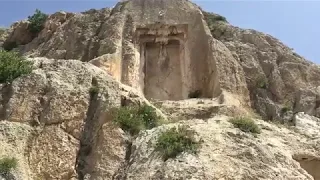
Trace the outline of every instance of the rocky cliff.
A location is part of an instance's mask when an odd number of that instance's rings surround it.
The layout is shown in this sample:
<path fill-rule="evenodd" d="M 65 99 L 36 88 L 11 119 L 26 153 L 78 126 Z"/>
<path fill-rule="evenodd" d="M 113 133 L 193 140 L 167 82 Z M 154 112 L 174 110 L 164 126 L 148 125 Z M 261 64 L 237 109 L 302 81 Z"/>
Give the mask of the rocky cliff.
<path fill-rule="evenodd" d="M 11 83 L 1 84 L 0 105 L 0 157 L 7 156 L 15 157 L 18 161 L 17 167 L 8 174 L 2 174 L 3 178 L 20 180 L 55 179 L 67 180 L 74 179 L 100 180 L 105 179 L 156 179 L 270 179 L 289 180 L 320 179 L 320 175 L 317 170 L 320 166 L 320 118 L 320 67 L 304 59 L 274 37 L 252 30 L 242 29 L 231 25 L 222 16 L 205 12 L 195 4 L 187 0 L 131 0 L 119 2 L 114 8 L 94 9 L 81 13 L 58 12 L 48 16 L 41 31 L 35 35 L 27 31 L 31 23 L 25 20 L 15 23 L 0 36 L 0 43 L 6 49 L 19 52 L 34 64 L 32 73 L 17 78 Z M 165 124 L 142 132 L 134 136 L 118 126 L 114 121 L 114 110 L 126 106 L 139 106 L 146 104 L 156 109 L 156 113 L 165 120 Z M 163 160 L 157 150 L 157 138 L 169 129 L 181 125 L 187 126 L 194 131 L 202 145 L 196 154 L 185 152 L 174 158 Z M 260 134 L 251 133 L 237 128 L 229 119 L 240 115 L 251 117 L 261 130 Z"/>

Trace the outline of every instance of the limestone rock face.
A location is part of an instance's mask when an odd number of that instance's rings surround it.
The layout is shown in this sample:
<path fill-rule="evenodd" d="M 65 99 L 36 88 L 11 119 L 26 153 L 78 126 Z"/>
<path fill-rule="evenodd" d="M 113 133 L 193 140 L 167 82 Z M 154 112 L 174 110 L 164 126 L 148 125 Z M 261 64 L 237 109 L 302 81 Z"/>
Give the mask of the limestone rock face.
<path fill-rule="evenodd" d="M 180 155 L 176 158 L 163 161 L 160 154 L 154 149 L 157 137 L 160 133 L 171 127 L 179 124 L 172 124 L 167 126 L 163 126 L 143 133 L 133 142 L 132 153 L 130 157 L 129 164 L 126 170 L 127 174 L 127 179 L 137 180 L 144 179 L 200 179 L 206 180 L 217 179 L 233 179 L 237 180 L 244 179 L 277 179 L 282 180 L 291 179 L 302 180 L 309 179 L 311 180 L 320 176 L 314 168 L 319 166 L 319 137 L 312 140 L 306 137 L 301 136 L 306 129 L 301 129 L 295 133 L 283 127 L 270 124 L 263 121 L 255 121 L 263 128 L 262 133 L 255 137 L 251 135 L 234 128 L 227 120 L 228 117 L 222 116 L 217 116 L 206 121 L 195 119 L 192 121 L 179 122 L 188 126 L 196 131 L 203 141 L 200 152 L 196 155 L 189 154 L 185 153 Z M 301 167 L 297 161 L 302 162 Z M 302 119 L 307 117 L 300 116 Z M 303 160 L 303 157 L 308 157 Z"/>
<path fill-rule="evenodd" d="M 4 156 L 12 156 L 18 159 L 18 167 L 7 175 L 16 180 L 56 179 L 67 180 L 96 180 L 115 179 L 120 180 L 197 179 L 201 180 L 224 179 L 242 179 L 251 180 L 260 179 L 291 180 L 320 179 L 318 171 L 320 167 L 320 123 L 320 67 L 305 60 L 279 41 L 271 36 L 252 30 L 241 29 L 228 24 L 222 17 L 202 11 L 198 6 L 187 0 L 130 0 L 119 2 L 113 9 L 107 8 L 77 13 L 57 12 L 49 16 L 42 31 L 35 37 L 29 34 L 27 30 L 29 22 L 23 21 L 16 23 L 0 37 L 0 43 L 16 43 L 21 53 L 34 63 L 34 69 L 31 74 L 19 77 L 9 84 L 0 84 L 0 158 Z M 169 123 L 143 132 L 133 138 L 113 123 L 113 109 L 131 104 L 146 104 L 156 107 L 156 112 Z M 164 161 L 155 148 L 158 136 L 167 129 L 177 125 L 186 125 L 197 132 L 197 138 L 203 140 L 198 154 L 182 153 L 177 158 Z M 231 117 L 242 115 L 253 115 L 253 109 L 263 118 L 254 118 L 263 132 L 256 136 L 238 130 L 227 120 Z M 280 120 L 284 125 L 276 125 L 259 119 Z"/>
<path fill-rule="evenodd" d="M 10 32 L 6 39 L 4 43 L 4 46 L 9 47 L 11 50 L 10 46 L 12 46 L 12 48 L 14 48 L 18 45 L 24 45 L 32 41 L 33 35 L 28 31 L 28 27 L 30 23 L 28 21 L 24 20 L 24 21 L 14 23 L 11 27 L 10 30 Z"/>
<path fill-rule="evenodd" d="M 98 67 L 75 60 L 50 60 L 42 58 L 28 59 L 34 62 L 35 70 L 29 75 L 18 78 L 10 85 L 1 86 L 1 119 L 6 121 L 0 125 L 2 135 L 1 143 L 8 143 L 8 146 L 4 145 L 1 152 L 8 155 L 13 151 L 21 166 L 18 172 L 28 179 L 63 179 L 82 178 L 89 173 L 93 179 L 104 179 L 104 177 L 111 177 L 117 172 L 125 158 L 126 152 L 126 138 L 122 130 L 117 127 L 112 122 L 110 110 L 114 107 L 119 107 L 123 98 L 130 100 L 134 103 L 144 103 L 145 99 L 138 94 L 134 95 L 134 91 L 114 80 Z M 99 94 L 90 93 L 91 86 L 99 86 Z M 12 141 L 11 138 L 17 139 L 18 142 Z"/>
<path fill-rule="evenodd" d="M 84 61 L 88 61 L 88 59 L 92 59 L 94 57 L 98 47 L 99 47 L 96 36 L 101 25 L 100 24 L 105 21 L 111 11 L 108 9 L 103 9 L 100 11 L 95 11 L 95 10 L 77 14 L 73 14 L 61 12 L 57 14 L 57 13 L 50 16 L 45 24 L 46 25 L 44 29 L 37 38 L 36 38 L 29 44 L 25 47 L 24 52 L 33 56 L 44 56 L 49 58 L 62 59 L 78 59 Z"/>
<path fill-rule="evenodd" d="M 204 12 L 198 6 L 187 0 L 167 0 L 161 1 L 151 0 L 131 0 L 120 2 L 112 9 L 91 10 L 81 13 L 58 12 L 49 16 L 42 30 L 37 37 L 30 39 L 29 35 L 25 34 L 28 22 L 24 21 L 17 23 L 12 27 L 6 42 L 15 42 L 26 45 L 19 48 L 23 53 L 31 57 L 39 56 L 57 59 L 74 59 L 89 62 L 99 67 L 121 82 L 137 89 L 148 99 L 171 100 L 189 99 L 197 91 L 199 97 L 208 98 L 218 97 L 223 90 L 234 94 L 244 106 L 252 106 L 264 119 L 282 119 L 285 115 L 281 109 L 289 109 L 294 113 L 303 111 L 311 115 L 319 116 L 320 111 L 318 102 L 319 96 L 316 88 L 320 86 L 319 77 L 320 67 L 305 60 L 279 41 L 273 37 L 253 30 L 240 29 L 218 19 L 219 15 Z"/>
<path fill-rule="evenodd" d="M 201 97 L 210 98 L 219 96 L 222 89 L 238 94 L 245 104 L 249 103 L 248 92 L 243 71 L 239 63 L 235 60 L 230 52 L 223 44 L 213 38 L 204 20 L 202 12 L 196 5 L 188 1 L 182 0 L 151 1 L 133 0 L 120 2 L 112 9 L 91 10 L 82 13 L 74 14 L 59 12 L 49 16 L 44 28 L 37 37 L 23 47 L 21 47 L 24 54 L 33 57 L 40 56 L 57 59 L 77 59 L 83 61 L 88 61 L 106 71 L 118 80 L 141 91 L 149 99 L 176 100 L 185 99 L 198 90 Z M 228 76 L 231 72 L 235 76 Z"/>
<path fill-rule="evenodd" d="M 252 103 L 260 114 L 269 119 L 275 119 L 279 118 L 281 112 L 281 108 L 285 106 L 296 112 L 305 112 L 309 114 L 318 116 L 319 108 L 318 98 L 320 93 L 317 90 L 320 84 L 320 70 L 319 66 L 307 61 L 296 53 L 291 49 L 272 36 L 253 30 L 242 29 L 223 22 L 217 22 L 213 23 L 209 23 L 209 27 L 214 38 L 222 42 L 231 52 L 234 57 L 239 63 L 244 71 L 247 85 Z M 208 19 L 213 18 L 213 14 L 206 14 Z"/>
<path fill-rule="evenodd" d="M 29 126 L 24 124 L 12 122 L 2 121 L 0 123 L 0 140 L 1 144 L 0 149 L 0 155 L 1 159 L 4 157 L 14 158 L 18 159 L 18 167 L 14 170 L 9 173 L 5 174 L 1 171 L 0 179 L 10 179 L 17 180 L 21 179 L 26 180 L 31 180 L 30 173 L 31 173 L 30 169 L 28 165 L 28 159 L 24 157 L 24 152 L 27 152 L 28 148 L 29 141 L 28 137 L 32 135 L 33 129 Z"/>

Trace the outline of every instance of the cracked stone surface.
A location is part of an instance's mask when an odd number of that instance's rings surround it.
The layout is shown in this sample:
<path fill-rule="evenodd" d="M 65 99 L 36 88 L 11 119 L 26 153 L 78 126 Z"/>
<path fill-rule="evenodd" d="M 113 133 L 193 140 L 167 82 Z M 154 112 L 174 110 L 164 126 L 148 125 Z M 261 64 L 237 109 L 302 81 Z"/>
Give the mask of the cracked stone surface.
<path fill-rule="evenodd" d="M 141 133 L 137 139 L 132 143 L 132 152 L 126 172 L 127 174 L 126 179 L 138 180 L 139 179 L 200 179 L 233 179 L 237 180 L 244 179 L 271 179 L 284 180 L 288 179 L 295 180 L 312 180 L 318 177 L 314 168 L 319 168 L 317 158 L 319 158 L 319 139 L 311 139 L 306 136 L 286 127 L 268 123 L 257 119 L 256 122 L 263 131 L 256 137 L 251 134 L 245 133 L 236 128 L 228 121 L 229 117 L 225 116 L 216 116 L 205 121 L 198 119 L 192 119 L 174 124 L 163 126 Z M 185 153 L 181 154 L 176 158 L 163 161 L 159 153 L 155 150 L 155 146 L 158 135 L 171 127 L 184 124 L 196 131 L 203 142 L 201 146 L 200 151 L 197 155 Z M 302 152 L 310 156 L 310 164 L 306 158 L 300 165 L 297 160 L 296 156 Z M 312 167 L 312 163 L 317 166 Z"/>
<path fill-rule="evenodd" d="M 241 29 L 226 22 L 209 20 L 216 14 L 207 13 L 188 0 L 131 0 L 119 2 L 114 8 L 93 9 L 80 13 L 58 12 L 50 15 L 45 23 L 44 28 L 36 37 L 31 37 L 27 30 L 29 22 L 23 21 L 14 24 L 0 36 L 0 46 L 6 43 L 17 42 L 19 51 L 35 64 L 32 74 L 19 77 L 10 84 L 0 84 L 0 157 L 12 156 L 18 159 L 18 167 L 9 174 L 17 180 L 59 179 L 64 180 L 94 180 L 115 179 L 119 180 L 134 179 L 140 180 L 159 179 L 245 179 L 251 180 L 260 179 L 291 180 L 320 179 L 317 172 L 319 168 L 320 94 L 320 67 L 304 59 L 274 37 L 254 30 Z M 166 120 L 173 123 L 142 132 L 134 139 L 114 124 L 111 109 L 130 104 L 140 105 L 144 103 L 156 107 L 156 112 Z M 197 132 L 203 143 L 198 155 L 184 153 L 165 162 L 159 156 L 154 147 L 159 134 L 169 128 L 179 124 L 188 125 Z M 263 133 L 256 136 L 242 132 L 232 126 L 227 119 L 240 115 L 255 115 L 254 110 L 265 120 L 278 120 L 293 127 L 266 122 L 255 118 Z M 201 92 L 198 98 L 189 99 L 190 92 Z M 99 93 L 92 93 L 92 87 L 99 87 Z"/>
<path fill-rule="evenodd" d="M 18 49 L 25 55 L 32 57 L 43 57 L 69 60 L 74 59 L 91 63 L 99 67 L 122 83 L 135 88 L 145 94 L 148 99 L 179 100 L 187 99 L 189 94 L 200 90 L 202 98 L 215 98 L 225 91 L 235 94 L 244 106 L 253 108 L 266 120 L 281 120 L 284 115 L 281 111 L 282 107 L 292 109 L 293 114 L 301 111 L 313 116 L 320 116 L 319 95 L 320 80 L 319 76 L 320 70 L 319 66 L 307 61 L 275 38 L 269 35 L 254 30 L 242 29 L 221 21 L 213 21 L 215 14 L 203 11 L 195 4 L 186 0 L 168 0 L 162 1 L 130 0 L 120 2 L 113 8 L 93 9 L 80 13 L 58 12 L 50 15 L 45 24 L 44 28 L 36 38 L 32 39 L 26 34 L 28 22 L 22 21 L 14 24 L 5 34 L 2 38 L 4 42 L 18 41 L 21 45 Z M 265 84 L 265 88 L 258 87 L 261 82 Z M 291 122 L 293 116 L 286 118 Z"/>
<path fill-rule="evenodd" d="M 1 87 L 1 109 L 2 119 L 5 123 L 0 125 L 3 135 L 1 140 L 9 143 L 8 147 L 3 147 L 4 152 L 10 152 L 10 147 L 15 147 L 11 139 L 21 138 L 24 143 L 14 151 L 19 159 L 19 163 L 25 163 L 25 167 L 20 172 L 31 179 L 64 179 L 81 178 L 89 173 L 93 179 L 103 179 L 107 177 L 111 177 L 118 172 L 125 158 L 127 142 L 124 132 L 113 123 L 110 110 L 115 107 L 119 107 L 122 99 L 135 104 L 150 103 L 133 89 L 121 84 L 110 77 L 106 72 L 91 64 L 73 60 L 66 61 L 62 60 L 52 60 L 44 58 L 28 59 L 33 62 L 35 68 L 30 75 L 20 77 L 11 84 Z M 94 78 L 98 83 L 99 93 L 93 96 L 89 93 Z M 27 134 L 15 135 L 7 134 L 11 131 L 19 130 L 20 126 L 28 129 Z M 10 127 L 4 127 L 8 123 Z"/>

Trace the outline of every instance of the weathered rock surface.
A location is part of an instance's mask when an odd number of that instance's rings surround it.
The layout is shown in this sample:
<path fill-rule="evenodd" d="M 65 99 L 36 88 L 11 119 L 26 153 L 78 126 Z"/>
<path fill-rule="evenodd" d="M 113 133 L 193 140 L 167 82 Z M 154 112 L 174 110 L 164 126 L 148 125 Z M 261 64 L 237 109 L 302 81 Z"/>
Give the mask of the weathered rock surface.
<path fill-rule="evenodd" d="M 222 43 L 212 38 L 204 20 L 201 10 L 195 5 L 188 1 L 178 1 L 168 0 L 159 2 L 155 1 L 132 0 L 118 3 L 114 9 L 91 10 L 83 13 L 71 14 L 59 12 L 49 16 L 44 29 L 36 38 L 22 48 L 23 54 L 31 56 L 42 56 L 57 59 L 77 59 L 83 61 L 90 61 L 95 65 L 103 69 L 125 84 L 135 87 L 142 92 L 149 98 L 178 100 L 188 98 L 189 94 L 195 91 L 201 91 L 201 97 L 215 97 L 221 94 L 221 87 L 227 90 L 238 94 L 241 98 L 245 99 L 244 104 L 248 103 L 248 94 L 244 74 L 239 63 L 233 59 L 232 55 Z M 162 63 L 152 63 L 151 59 Z M 235 76 L 228 76 L 231 72 Z M 161 12 L 165 12 L 162 17 Z"/>
<path fill-rule="evenodd" d="M 25 20 L 24 21 L 18 22 L 16 22 L 11 26 L 9 34 L 5 40 L 3 46 L 10 50 L 18 45 L 24 45 L 30 42 L 32 42 L 31 41 L 33 37 L 32 33 L 28 31 L 28 29 L 30 22 L 29 22 Z"/>
<path fill-rule="evenodd" d="M 187 154 L 182 154 L 175 159 L 170 159 L 164 162 L 158 152 L 154 149 L 156 142 L 157 136 L 166 129 L 179 124 L 173 124 L 161 127 L 141 133 L 139 137 L 133 142 L 129 165 L 126 170 L 127 175 L 127 179 L 204 179 L 228 179 L 232 180 L 249 179 L 267 179 L 288 180 L 286 179 L 299 180 L 313 179 L 312 174 L 316 180 L 319 176 L 318 172 L 313 168 L 319 167 L 319 136 L 313 140 L 303 136 L 305 129 L 301 129 L 295 132 L 284 127 L 278 126 L 261 121 L 256 121 L 263 130 L 257 137 L 234 128 L 232 124 L 227 121 L 228 117 L 222 116 L 217 116 L 206 121 L 199 119 L 195 119 L 191 121 L 180 122 L 180 124 L 188 125 L 197 132 L 203 143 L 200 151 L 197 155 Z M 307 171 L 300 167 L 298 161 L 302 160 Z M 310 157 L 304 159 L 302 157 Z"/>
<path fill-rule="evenodd" d="M 82 178 L 89 173 L 93 179 L 102 179 L 113 176 L 118 170 L 125 158 L 126 152 L 126 139 L 123 131 L 117 127 L 112 122 L 110 110 L 114 107 L 119 107 L 123 98 L 132 103 L 144 103 L 146 100 L 134 91 L 114 80 L 100 69 L 90 64 L 74 60 L 49 60 L 41 58 L 29 59 L 35 62 L 35 70 L 29 75 L 18 78 L 10 85 L 1 86 L 1 119 L 6 121 L 0 125 L 2 135 L 1 144 L 7 143 L 11 146 L 2 146 L 4 152 L 14 152 L 22 165 L 21 173 L 28 179 L 63 179 Z M 99 86 L 99 94 L 90 93 L 91 86 Z M 19 131 L 23 131 L 15 137 L 11 132 Z M 12 138 L 18 138 L 19 143 L 11 142 Z"/>
<path fill-rule="evenodd" d="M 317 89 L 320 85 L 320 70 L 319 66 L 306 60 L 291 49 L 272 36 L 254 30 L 246 29 L 242 29 L 220 21 L 221 22 L 210 23 L 209 27 L 214 38 L 222 42 L 231 52 L 234 57 L 241 65 L 245 75 L 248 90 L 250 91 L 250 97 L 252 103 L 260 114 L 269 119 L 277 119 L 280 115 L 282 107 L 286 106 L 295 112 L 305 112 L 311 115 L 319 116 L 319 93 Z M 206 14 L 206 18 L 212 18 L 216 15 L 210 14 Z"/>
<path fill-rule="evenodd" d="M 187 99 L 191 92 L 200 91 L 200 97 L 213 98 L 219 96 L 222 90 L 237 94 L 243 105 L 254 107 L 264 119 L 280 119 L 283 115 L 282 108 L 288 108 L 295 112 L 303 111 L 311 115 L 319 116 L 319 108 L 317 88 L 320 84 L 319 76 L 320 70 L 319 66 L 310 63 L 295 53 L 289 48 L 273 37 L 253 30 L 240 29 L 225 22 L 214 20 L 217 15 L 204 12 L 191 2 L 183 0 L 175 1 L 171 0 L 156 1 L 133 0 L 120 2 L 112 9 L 91 10 L 76 14 L 60 12 L 50 15 L 42 32 L 29 43 L 31 37 L 24 33 L 27 26 L 25 21 L 16 24 L 6 41 L 26 45 L 21 47 L 23 54 L 31 56 L 41 56 L 57 59 L 77 59 L 83 61 L 89 61 L 107 72 L 118 80 L 141 91 L 149 99 L 176 100 Z"/>
<path fill-rule="evenodd" d="M 242 115 L 244 116 L 254 114 L 250 110 L 245 108 L 241 106 L 241 102 L 236 98 L 232 95 L 226 92 L 222 92 L 222 93 L 219 97 L 211 99 L 192 99 L 177 101 L 151 101 L 155 106 L 161 110 L 166 113 L 166 114 L 172 121 L 176 121 L 192 119 L 196 118 L 197 119 L 201 119 L 206 120 L 218 115 L 238 116 Z"/>
<path fill-rule="evenodd" d="M 74 180 L 135 179 L 139 180 L 156 179 L 274 179 L 285 180 L 320 179 L 320 153 L 319 121 L 320 113 L 320 67 L 305 60 L 275 38 L 253 30 L 244 30 L 224 22 L 209 19 L 216 15 L 206 13 L 188 0 L 131 0 L 119 2 L 113 9 L 90 10 L 82 13 L 57 12 L 49 16 L 42 31 L 35 37 L 27 33 L 28 21 L 17 22 L 4 35 L 0 35 L 0 43 L 16 43 L 23 54 L 33 61 L 35 68 L 31 74 L 17 78 L 12 84 L 0 84 L 0 156 L 13 156 L 19 160 L 18 168 L 10 174 L 17 180 L 49 179 Z M 151 130 L 141 132 L 135 140 L 113 123 L 111 109 L 134 103 L 139 104 L 146 103 L 158 107 L 157 113 L 176 123 L 158 127 Z M 154 147 L 159 133 L 178 124 L 188 125 L 198 133 L 198 137 L 204 141 L 198 155 L 183 154 L 174 159 L 163 161 Z M 230 117 L 240 115 L 252 115 L 253 108 L 266 120 L 277 119 L 287 124 L 296 125 L 291 128 L 256 120 L 262 129 L 262 133 L 256 137 L 236 129 L 226 120 Z M 98 92 L 91 90 L 98 87 Z"/>
<path fill-rule="evenodd" d="M 4 28 L 0 27 L 0 50 L 2 47 L 4 42 L 7 38 L 8 33 L 8 29 L 6 28 Z"/>

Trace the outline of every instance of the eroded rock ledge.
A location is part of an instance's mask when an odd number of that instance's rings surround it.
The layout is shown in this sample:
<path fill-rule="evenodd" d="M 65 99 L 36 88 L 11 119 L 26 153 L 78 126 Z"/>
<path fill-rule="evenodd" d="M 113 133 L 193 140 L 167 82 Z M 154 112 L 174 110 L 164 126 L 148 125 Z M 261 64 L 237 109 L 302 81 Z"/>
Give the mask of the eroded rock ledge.
<path fill-rule="evenodd" d="M 234 128 L 223 114 L 228 115 L 235 109 L 239 109 L 238 113 L 244 113 L 237 104 L 220 103 L 219 98 L 215 104 L 209 99 L 200 99 L 177 101 L 164 101 L 161 106 L 163 110 L 170 110 L 170 114 L 176 117 L 184 117 L 185 121 L 162 126 L 154 129 L 141 132 L 137 138 L 133 140 L 112 122 L 110 111 L 113 107 L 119 107 L 124 99 L 136 104 L 145 103 L 150 104 L 139 92 L 114 80 L 104 71 L 90 64 L 74 60 L 50 60 L 42 58 L 31 59 L 35 63 L 36 69 L 29 75 L 18 78 L 12 84 L 2 88 L 1 98 L 2 102 L 1 110 L 3 113 L 0 125 L 1 156 L 10 155 L 16 157 L 19 161 L 18 169 L 14 172 L 17 178 L 26 179 L 116 179 L 170 179 L 178 177 L 188 179 L 216 179 L 223 178 L 240 179 L 244 178 L 251 179 L 258 177 L 262 179 L 312 179 L 310 175 L 318 176 L 311 167 L 317 164 L 319 144 L 319 136 L 313 132 L 319 130 L 319 119 L 307 115 L 301 114 L 296 118 L 297 124 L 296 130 L 267 123 L 261 120 L 257 121 L 263 132 L 256 137 Z M 203 141 L 199 155 L 183 154 L 174 159 L 163 161 L 155 149 L 155 140 L 159 133 L 178 124 L 188 125 L 197 132 Z M 98 94 L 90 94 L 90 88 L 92 84 L 99 85 L 100 90 Z M 313 125 L 313 131 L 307 131 L 311 127 L 305 123 L 318 122 Z M 301 153 L 314 159 L 301 157 Z M 175 107 L 176 103 L 180 103 L 179 108 Z"/>
<path fill-rule="evenodd" d="M 18 49 L 34 63 L 35 68 L 31 74 L 17 78 L 12 84 L 1 85 L 0 108 L 0 156 L 13 155 L 19 160 L 18 168 L 13 174 L 16 179 L 30 180 L 35 179 L 90 179 L 94 180 L 105 179 L 209 179 L 311 179 L 319 179 L 319 174 L 314 170 L 319 169 L 319 129 L 320 67 L 305 60 L 273 37 L 253 30 L 244 30 L 221 21 L 208 21 L 212 15 L 204 12 L 194 4 L 186 0 L 131 0 L 120 2 L 112 9 L 91 10 L 81 13 L 72 13 L 58 12 L 49 16 L 44 28 L 37 37 L 30 39 L 25 32 L 28 22 L 17 22 L 0 40 L 5 43 L 15 41 L 19 45 Z M 111 109 L 119 107 L 126 103 L 140 104 L 145 103 L 158 107 L 157 112 L 173 123 L 142 132 L 134 140 L 113 123 Z M 189 125 L 204 141 L 198 155 L 183 153 L 175 159 L 163 161 L 154 149 L 155 142 L 160 132 L 178 124 Z M 256 119 L 263 131 L 257 137 L 234 128 L 227 119 L 232 116 L 253 114 L 253 108 L 266 120 L 279 120 L 285 124 L 296 125 L 292 127 L 274 124 Z M 100 91 L 92 91 L 93 87 L 98 87 Z"/>

